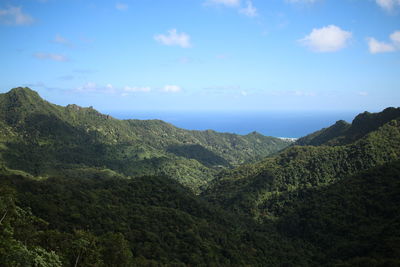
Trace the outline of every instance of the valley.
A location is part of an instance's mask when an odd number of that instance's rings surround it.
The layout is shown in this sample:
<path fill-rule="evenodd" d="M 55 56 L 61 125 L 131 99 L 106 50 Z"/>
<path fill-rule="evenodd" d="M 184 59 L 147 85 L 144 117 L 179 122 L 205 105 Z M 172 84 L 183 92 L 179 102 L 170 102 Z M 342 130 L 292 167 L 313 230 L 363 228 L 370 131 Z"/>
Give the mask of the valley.
<path fill-rule="evenodd" d="M 192 131 L 181 129 L 159 120 L 118 120 L 108 115 L 102 114 L 91 107 L 85 108 L 72 104 L 64 107 L 49 103 L 31 89 L 20 87 L 0 95 L 0 262 L 5 266 L 394 266 L 400 265 L 400 197 L 400 108 L 388 108 L 378 113 L 361 113 L 350 123 L 339 121 L 331 126 L 296 140 L 265 136 L 255 132 L 245 135 L 240 135 L 211 131 Z"/>

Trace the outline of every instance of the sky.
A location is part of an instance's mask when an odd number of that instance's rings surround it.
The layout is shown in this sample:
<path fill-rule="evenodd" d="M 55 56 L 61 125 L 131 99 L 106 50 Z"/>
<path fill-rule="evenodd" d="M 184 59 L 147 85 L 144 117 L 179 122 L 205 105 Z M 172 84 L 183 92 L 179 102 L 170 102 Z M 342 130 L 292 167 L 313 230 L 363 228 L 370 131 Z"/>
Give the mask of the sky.
<path fill-rule="evenodd" d="M 165 110 L 188 111 L 327 111 L 361 110 L 378 111 L 390 106 L 400 106 L 400 0 L 125 0 L 121 1 L 69 0 L 0 0 L 0 92 L 6 92 L 14 87 L 27 86 L 35 90 L 48 101 L 61 105 L 73 103 L 83 106 L 92 106 L 101 111 L 161 111 Z"/>

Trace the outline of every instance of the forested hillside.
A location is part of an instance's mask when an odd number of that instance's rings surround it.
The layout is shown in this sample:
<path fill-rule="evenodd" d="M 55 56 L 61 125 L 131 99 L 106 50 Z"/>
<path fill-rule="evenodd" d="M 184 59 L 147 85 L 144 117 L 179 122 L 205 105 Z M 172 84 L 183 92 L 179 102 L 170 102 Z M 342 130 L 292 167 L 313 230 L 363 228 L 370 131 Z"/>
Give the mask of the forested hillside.
<path fill-rule="evenodd" d="M 41 181 L 17 175 L 2 175 L 0 187 L 2 199 L 1 214 L 7 213 L 2 223 L 2 230 L 0 234 L 0 261 L 9 266 L 35 266 L 34 261 L 58 262 L 40 266 L 73 266 L 77 260 L 79 266 L 154 266 L 166 264 L 168 266 L 201 266 L 263 265 L 267 263 L 274 266 L 279 265 L 283 257 L 287 263 L 301 263 L 306 266 L 307 259 L 302 259 L 295 244 L 271 229 L 262 229 L 250 221 L 236 217 L 201 200 L 176 182 L 165 177 L 144 177 L 129 179 L 100 173 L 93 177 L 85 177 L 51 178 Z"/>
<path fill-rule="evenodd" d="M 392 120 L 396 119 L 400 117 L 400 108 L 387 108 L 381 112 L 375 113 L 365 112 L 356 116 L 351 124 L 348 123 L 342 120 L 338 121 L 330 127 L 321 130 L 301 138 L 297 140 L 296 145 L 342 145 L 351 143 L 363 137 L 367 134 L 378 129 L 380 127 Z"/>
<path fill-rule="evenodd" d="M 275 156 L 267 158 L 255 164 L 247 164 L 235 169 L 222 172 L 211 187 L 202 196 L 209 201 L 242 216 L 250 217 L 266 227 L 270 227 L 271 223 L 276 224 L 280 233 L 310 246 L 313 262 L 343 266 L 400 266 L 400 239 L 399 225 L 400 183 L 399 163 L 400 155 L 400 109 L 389 108 L 378 114 L 365 113 L 357 116 L 352 125 L 340 121 L 331 127 L 301 139 L 300 142 L 307 140 L 315 141 L 324 136 L 324 143 L 332 145 L 306 146 L 291 146 Z M 332 135 L 333 130 L 339 134 Z"/>
<path fill-rule="evenodd" d="M 198 192 L 200 187 L 206 185 L 220 169 L 263 158 L 288 146 L 290 142 L 276 138 L 268 137 L 255 133 L 244 136 L 226 133 L 219 133 L 212 131 L 190 131 L 177 128 L 170 124 L 157 120 L 118 120 L 98 112 L 92 108 L 83 108 L 73 104 L 63 107 L 52 104 L 40 98 L 38 94 L 28 88 L 16 88 L 0 96 L 0 155 L 2 164 L 7 168 L 22 170 L 34 176 L 47 176 L 74 169 L 80 172 L 88 168 L 106 168 L 129 176 L 152 175 L 167 175 Z"/>
<path fill-rule="evenodd" d="M 385 124 L 381 127 L 353 143 L 341 146 L 294 146 L 286 149 L 277 155 L 263 160 L 255 164 L 247 164 L 235 169 L 222 172 L 214 182 L 215 183 L 204 195 L 207 199 L 237 212 L 249 215 L 260 220 L 267 219 L 272 219 L 279 215 L 284 201 L 278 206 L 269 204 L 276 198 L 283 198 L 287 194 L 305 188 L 327 185 L 350 175 L 399 159 L 400 155 L 400 117 Z"/>
<path fill-rule="evenodd" d="M 62 107 L 48 103 L 28 88 L 17 88 L 0 96 L 0 265 L 8 267 L 21 266 L 49 267 L 58 266 L 307 266 L 400 266 L 400 108 L 389 108 L 379 113 L 364 113 L 357 116 L 351 124 L 340 121 L 330 127 L 304 137 L 294 144 L 255 133 L 244 136 L 210 131 L 187 131 L 161 121 L 118 120 L 98 112 L 92 108 L 83 108 L 73 105 Z"/>

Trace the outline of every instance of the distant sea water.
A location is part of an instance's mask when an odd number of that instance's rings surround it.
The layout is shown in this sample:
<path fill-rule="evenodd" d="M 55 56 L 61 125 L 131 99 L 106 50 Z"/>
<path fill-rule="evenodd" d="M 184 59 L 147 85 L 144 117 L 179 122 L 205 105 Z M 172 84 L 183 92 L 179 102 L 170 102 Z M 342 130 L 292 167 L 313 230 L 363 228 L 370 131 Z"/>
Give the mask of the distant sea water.
<path fill-rule="evenodd" d="M 337 120 L 344 120 L 350 123 L 356 115 L 361 112 L 355 111 L 322 111 L 313 112 L 309 111 L 305 112 L 288 112 L 268 111 L 256 112 L 252 111 L 242 112 L 237 111 L 233 112 L 209 111 L 205 112 L 183 111 L 110 111 L 102 113 L 109 114 L 114 117 L 120 119 L 159 119 L 172 124 L 180 128 L 191 130 L 204 130 L 211 129 L 220 132 L 226 132 L 244 135 L 255 131 L 268 136 L 294 138 L 298 138 L 334 124 Z"/>

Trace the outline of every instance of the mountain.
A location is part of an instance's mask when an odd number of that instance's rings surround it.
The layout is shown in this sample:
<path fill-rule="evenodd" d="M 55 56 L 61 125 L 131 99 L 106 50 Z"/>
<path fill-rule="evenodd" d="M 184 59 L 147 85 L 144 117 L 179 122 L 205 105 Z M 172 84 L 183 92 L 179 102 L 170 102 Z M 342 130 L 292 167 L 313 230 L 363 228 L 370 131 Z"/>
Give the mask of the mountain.
<path fill-rule="evenodd" d="M 307 266 L 307 260 L 302 257 L 303 248 L 271 229 L 261 229 L 255 224 L 210 205 L 196 196 L 176 182 L 166 177 L 137 177 L 128 179 L 108 173 L 97 173 L 96 177 L 53 177 L 40 181 L 19 175 L 0 175 L 0 215 L 7 214 L 0 229 L 0 261 L 7 266 L 76 266 L 117 266 L 125 267 L 134 266 L 261 266 L 266 265 L 279 266 L 283 258 L 287 264 Z M 45 261 L 48 265 L 32 264 Z"/>
<path fill-rule="evenodd" d="M 400 152 L 400 120 L 399 109 L 389 108 L 380 113 L 374 114 L 363 113 L 357 116 L 351 125 L 341 121 L 332 126 L 304 138 L 299 141 L 319 144 L 315 146 L 306 145 L 290 147 L 273 156 L 256 163 L 243 165 L 235 169 L 222 172 L 201 196 L 209 201 L 240 216 L 246 216 L 264 226 L 276 225 L 281 234 L 310 246 L 308 251 L 312 256 L 314 264 L 341 266 L 398 266 L 400 262 L 398 251 L 400 242 L 400 233 L 396 227 L 400 222 L 398 207 L 400 191 L 399 185 L 400 179 L 399 166 Z"/>
<path fill-rule="evenodd" d="M 208 131 L 187 131 L 158 120 L 117 120 L 93 109 L 70 105 L 63 107 L 48 103 L 32 90 L 25 88 L 17 88 L 0 96 L 0 263 L 4 267 L 19 266 L 57 267 L 62 266 L 317 266 L 400 266 L 400 116 L 398 108 L 390 108 L 378 113 L 361 113 L 350 124 L 342 121 L 298 140 L 295 144 L 254 133 L 244 136 Z"/>
<path fill-rule="evenodd" d="M 222 169 L 263 158 L 288 146 L 291 142 L 254 133 L 245 136 L 211 131 L 190 131 L 177 128 L 170 124 L 157 120 L 118 120 L 98 112 L 91 107 L 83 108 L 76 105 L 60 106 L 52 104 L 44 100 L 35 92 L 27 88 L 18 87 L 0 96 L 0 157 L 4 166 L 11 169 L 22 170 L 35 176 L 46 176 L 72 169 L 80 170 L 88 167 L 109 169 L 129 176 L 152 175 L 166 175 L 174 178 L 197 192 L 210 181 L 215 173 Z"/>
<path fill-rule="evenodd" d="M 400 117 L 400 108 L 396 108 L 390 107 L 378 113 L 373 113 L 365 112 L 356 116 L 351 124 L 348 123 L 342 120 L 338 121 L 330 127 L 320 130 L 297 140 L 296 145 L 343 145 L 351 143 L 363 137 L 370 132 L 374 131 L 388 122 L 399 117 Z"/>
<path fill-rule="evenodd" d="M 306 241 L 313 246 L 315 255 L 321 263 L 330 260 L 339 266 L 400 266 L 400 205 L 400 161 L 395 161 L 346 178 L 324 187 L 304 189 L 287 198 L 289 203 L 277 223 L 281 233 L 292 238 L 296 238 Z"/>
<path fill-rule="evenodd" d="M 279 207 L 271 209 L 268 205 L 270 200 L 299 189 L 329 184 L 339 179 L 400 158 L 400 115 L 395 119 L 387 122 L 378 128 L 372 126 L 367 134 L 364 127 L 358 133 L 351 126 L 346 132 L 352 133 L 352 136 L 364 136 L 352 143 L 344 145 L 328 146 L 324 145 L 318 146 L 293 146 L 286 149 L 274 156 L 266 158 L 258 163 L 246 164 L 235 169 L 223 171 L 204 194 L 207 199 L 213 202 L 259 219 L 268 218 L 273 218 L 279 214 Z M 324 131 L 329 133 L 331 129 L 343 129 L 347 125 L 340 122 Z M 380 120 L 391 109 L 387 109 L 381 113 L 370 115 Z M 355 120 L 359 120 L 360 114 Z M 378 125 L 378 122 L 370 124 Z"/>

